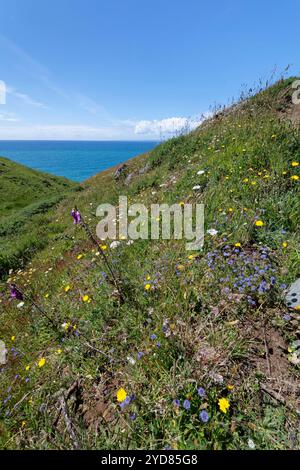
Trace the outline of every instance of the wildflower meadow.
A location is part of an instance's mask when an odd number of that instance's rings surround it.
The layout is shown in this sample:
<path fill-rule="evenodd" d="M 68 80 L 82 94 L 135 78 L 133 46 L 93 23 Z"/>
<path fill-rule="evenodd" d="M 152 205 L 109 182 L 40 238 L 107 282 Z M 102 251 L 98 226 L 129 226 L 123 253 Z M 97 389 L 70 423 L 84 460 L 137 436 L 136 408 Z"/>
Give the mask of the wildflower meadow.
<path fill-rule="evenodd" d="M 22 222 L 10 219 L 0 224 L 0 233 L 9 232 L 9 223 L 14 224 L 25 244 L 18 250 L 11 239 L 4 239 L 6 258 L 0 256 L 1 276 L 0 301 L 1 318 L 0 411 L 0 446 L 4 449 L 92 449 L 214 450 L 299 449 L 299 417 L 300 311 L 295 296 L 285 302 L 289 286 L 299 278 L 300 207 L 299 190 L 300 164 L 300 132 L 290 115 L 294 77 L 277 83 L 213 114 L 198 129 L 162 143 L 153 150 L 128 162 L 125 174 L 115 179 L 113 169 L 100 173 L 77 187 L 70 185 L 46 209 L 24 217 Z M 198 250 L 188 251 L 184 239 L 99 239 L 96 234 L 98 205 L 108 203 L 117 208 L 120 195 L 126 195 L 130 204 L 202 204 L 204 208 L 204 240 Z M 28 240 L 34 234 L 34 247 Z"/>

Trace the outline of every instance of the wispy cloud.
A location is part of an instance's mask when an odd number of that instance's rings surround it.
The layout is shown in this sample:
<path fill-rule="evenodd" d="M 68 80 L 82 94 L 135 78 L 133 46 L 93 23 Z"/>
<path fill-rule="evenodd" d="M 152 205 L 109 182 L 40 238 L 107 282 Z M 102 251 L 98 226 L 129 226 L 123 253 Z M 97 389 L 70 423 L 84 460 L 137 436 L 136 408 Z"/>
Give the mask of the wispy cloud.
<path fill-rule="evenodd" d="M 16 113 L 6 112 L 5 112 L 1 110 L 0 115 L 0 121 L 11 122 L 18 122 L 21 120 L 14 114 Z"/>
<path fill-rule="evenodd" d="M 46 108 L 46 106 L 41 102 L 34 99 L 29 95 L 25 93 L 20 92 L 10 86 L 6 86 L 6 91 L 7 95 L 10 95 L 20 100 L 27 105 L 33 106 L 39 108 Z"/>
<path fill-rule="evenodd" d="M 134 137 L 133 127 L 129 128 L 126 126 L 111 126 L 103 127 L 83 125 L 74 125 L 70 124 L 62 125 L 20 125 L 8 126 L 8 123 L 5 127 L 0 125 L 0 139 L 15 140 L 13 139 L 22 140 L 120 140 L 133 139 Z"/>
<path fill-rule="evenodd" d="M 17 55 L 22 62 L 26 65 L 26 70 L 28 70 L 31 76 L 42 83 L 49 90 L 61 98 L 68 102 L 70 107 L 74 108 L 78 107 L 90 114 L 100 116 L 108 121 L 112 121 L 113 119 L 104 107 L 85 94 L 76 92 L 77 91 L 66 90 L 61 87 L 52 79 L 50 70 L 36 60 L 29 54 L 10 39 L 0 34 L 0 40 L 6 47 L 10 49 L 13 54 Z M 15 92 L 15 96 L 30 104 L 43 108 L 47 106 L 35 100 L 26 94 L 17 92 Z"/>
<path fill-rule="evenodd" d="M 81 108 L 82 109 L 95 116 L 100 117 L 105 120 L 109 122 L 113 122 L 114 120 L 112 116 L 109 113 L 104 106 L 100 104 L 85 94 L 81 93 L 75 93 L 73 98 L 76 102 Z"/>

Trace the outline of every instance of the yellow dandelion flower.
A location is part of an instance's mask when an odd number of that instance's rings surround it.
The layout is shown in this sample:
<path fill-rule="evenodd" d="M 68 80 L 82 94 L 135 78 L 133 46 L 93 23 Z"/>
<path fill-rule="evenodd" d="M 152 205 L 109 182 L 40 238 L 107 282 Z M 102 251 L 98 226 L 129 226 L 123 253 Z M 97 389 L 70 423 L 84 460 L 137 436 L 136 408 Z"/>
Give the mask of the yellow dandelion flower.
<path fill-rule="evenodd" d="M 64 289 L 64 290 L 66 293 L 71 289 L 70 285 L 67 285 Z"/>
<path fill-rule="evenodd" d="M 105 245 L 101 245 L 102 252 L 103 250 L 104 252 L 107 248 L 107 246 Z"/>
<path fill-rule="evenodd" d="M 226 414 L 230 406 L 230 405 L 229 401 L 225 398 L 220 398 L 218 401 L 218 403 L 220 411 L 221 411 Z"/>
<path fill-rule="evenodd" d="M 151 276 L 148 275 L 146 278 L 147 280 L 151 280 Z"/>
<path fill-rule="evenodd" d="M 147 283 L 144 287 L 145 290 L 149 290 L 151 288 L 151 284 Z"/>
<path fill-rule="evenodd" d="M 249 182 L 249 179 L 248 178 L 244 178 L 243 182 L 245 183 Z"/>
<path fill-rule="evenodd" d="M 258 220 L 256 221 L 255 222 L 255 226 L 260 227 L 264 226 L 264 222 L 262 220 Z"/>
<path fill-rule="evenodd" d="M 257 184 L 255 180 L 254 179 L 251 183 L 251 185 L 256 185 Z"/>
<path fill-rule="evenodd" d="M 83 256 L 83 254 L 79 254 L 77 257 L 77 260 L 80 260 Z"/>
<path fill-rule="evenodd" d="M 45 296 L 45 298 L 48 298 L 49 297 L 49 293 L 46 293 Z"/>
<path fill-rule="evenodd" d="M 42 357 L 38 362 L 38 367 L 40 367 L 40 368 L 44 366 L 46 361 L 44 357 Z"/>
<path fill-rule="evenodd" d="M 194 259 L 194 255 L 189 255 L 188 258 L 189 260 L 193 260 Z"/>
<path fill-rule="evenodd" d="M 299 176 L 297 175 L 292 175 L 291 178 L 291 180 L 298 181 L 299 180 Z"/>
<path fill-rule="evenodd" d="M 84 295 L 82 298 L 83 303 L 84 302 L 88 302 L 89 300 L 89 296 L 88 295 Z"/>
<path fill-rule="evenodd" d="M 27 365 L 25 368 L 26 372 L 27 371 L 30 369 L 30 365 Z"/>
<path fill-rule="evenodd" d="M 282 175 L 286 175 L 287 173 L 287 171 L 283 171 L 282 174 Z"/>
<path fill-rule="evenodd" d="M 294 161 L 291 163 L 292 167 L 296 167 L 299 166 L 299 162 L 295 161 Z"/>
<path fill-rule="evenodd" d="M 117 392 L 116 394 L 117 400 L 118 402 L 122 402 L 126 399 L 127 395 L 127 393 L 124 388 L 120 388 Z"/>
<path fill-rule="evenodd" d="M 241 247 L 241 243 L 235 243 L 235 247 Z"/>
<path fill-rule="evenodd" d="M 233 208 L 229 208 L 228 211 L 229 212 L 233 212 Z"/>
<path fill-rule="evenodd" d="M 228 384 L 227 387 L 227 389 L 231 391 L 232 390 L 234 389 L 234 386 L 230 384 Z"/>
<path fill-rule="evenodd" d="M 27 423 L 24 419 L 21 424 L 21 427 L 25 427 Z"/>
<path fill-rule="evenodd" d="M 15 336 L 11 336 L 11 341 L 15 341 L 16 337 Z"/>
<path fill-rule="evenodd" d="M 295 306 L 295 310 L 298 310 L 296 311 L 300 310 L 300 306 L 299 304 L 296 308 Z"/>
<path fill-rule="evenodd" d="M 283 248 L 285 248 L 289 245 L 288 244 L 287 242 L 283 242 L 282 245 Z"/>
<path fill-rule="evenodd" d="M 62 352 L 62 348 L 61 350 L 60 348 L 56 350 L 57 355 L 58 354 L 61 354 Z"/>

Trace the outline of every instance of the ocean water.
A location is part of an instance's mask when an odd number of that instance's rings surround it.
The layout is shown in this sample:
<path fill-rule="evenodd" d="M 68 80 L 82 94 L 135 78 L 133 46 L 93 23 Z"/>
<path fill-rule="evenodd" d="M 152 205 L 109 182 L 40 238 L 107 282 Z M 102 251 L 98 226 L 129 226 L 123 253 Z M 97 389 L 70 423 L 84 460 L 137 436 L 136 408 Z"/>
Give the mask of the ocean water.
<path fill-rule="evenodd" d="M 125 161 L 130 158 L 150 150 L 155 147 L 158 143 L 153 141 L 0 141 L 0 155 L 32 168 L 59 176 L 63 176 L 75 181 L 81 182 L 93 175 Z"/>

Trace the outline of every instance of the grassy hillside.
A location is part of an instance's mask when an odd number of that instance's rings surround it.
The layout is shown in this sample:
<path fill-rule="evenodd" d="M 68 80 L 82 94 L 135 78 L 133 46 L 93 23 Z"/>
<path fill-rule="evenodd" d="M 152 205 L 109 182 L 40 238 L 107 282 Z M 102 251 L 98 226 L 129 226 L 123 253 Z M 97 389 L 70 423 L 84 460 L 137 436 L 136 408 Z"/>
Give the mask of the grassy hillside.
<path fill-rule="evenodd" d="M 7 282 L 15 282 L 25 295 L 24 304 L 10 297 L 7 284 L 1 290 L 1 336 L 8 350 L 8 360 L 1 373 L 0 440 L 2 448 L 164 449 L 299 449 L 299 358 L 297 342 L 299 335 L 299 311 L 286 308 L 284 301 L 285 288 L 299 276 L 300 208 L 299 191 L 300 131 L 290 120 L 292 79 L 278 84 L 205 122 L 197 131 L 162 144 L 148 154 L 128 162 L 127 173 L 132 177 L 115 182 L 112 169 L 88 180 L 82 192 L 69 195 L 51 216 L 50 231 L 58 235 L 25 268 L 12 274 Z M 109 274 L 96 248 L 80 225 L 74 226 L 70 217 L 70 209 L 77 205 L 93 233 L 98 220 L 95 215 L 96 208 L 102 201 L 117 204 L 119 195 L 128 195 L 130 202 L 156 203 L 201 202 L 205 204 L 205 240 L 203 250 L 191 253 L 186 251 L 184 240 L 138 240 L 129 245 L 125 240 L 114 250 L 108 241 L 102 246 L 114 271 L 122 282 L 125 302 L 121 304 L 108 279 Z"/>
<path fill-rule="evenodd" d="M 30 169 L 0 156 L 0 277 L 4 276 L 10 268 L 14 268 L 22 263 L 24 258 L 28 260 L 33 252 L 45 245 L 46 241 L 45 235 L 48 230 L 48 220 L 46 214 L 53 207 L 71 190 L 77 187 L 76 184 L 64 178 L 57 177 Z"/>

